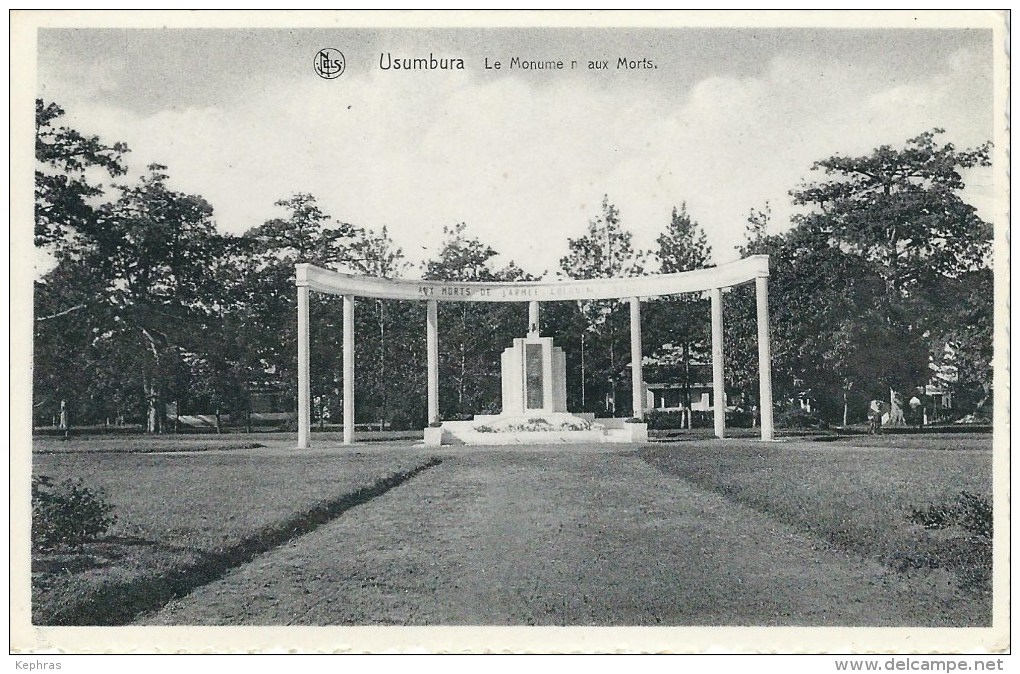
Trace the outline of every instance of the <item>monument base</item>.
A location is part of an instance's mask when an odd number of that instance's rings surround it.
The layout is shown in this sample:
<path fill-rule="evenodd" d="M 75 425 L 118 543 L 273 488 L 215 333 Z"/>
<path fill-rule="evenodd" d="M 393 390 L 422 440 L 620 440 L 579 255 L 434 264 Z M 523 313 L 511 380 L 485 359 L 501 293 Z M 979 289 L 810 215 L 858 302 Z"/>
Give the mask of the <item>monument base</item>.
<path fill-rule="evenodd" d="M 446 421 L 439 427 L 425 428 L 425 446 L 460 445 L 583 444 L 647 442 L 647 423 L 629 423 L 624 419 L 596 419 L 590 414 L 550 413 L 534 413 L 526 415 L 480 415 L 469 421 Z"/>

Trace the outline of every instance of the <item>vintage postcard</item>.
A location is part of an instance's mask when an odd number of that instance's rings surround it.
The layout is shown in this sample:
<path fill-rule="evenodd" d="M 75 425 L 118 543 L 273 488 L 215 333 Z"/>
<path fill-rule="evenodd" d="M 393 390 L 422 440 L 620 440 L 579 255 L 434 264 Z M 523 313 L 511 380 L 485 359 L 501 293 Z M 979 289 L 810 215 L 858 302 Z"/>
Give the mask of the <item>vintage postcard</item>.
<path fill-rule="evenodd" d="M 968 654 L 970 669 L 1000 667 L 1009 643 L 1008 103 L 1008 11 L 904 12 L 227 12 L 15 11 L 11 12 L 11 652 L 29 654 L 82 653 L 603 652 L 871 654 L 880 668 L 930 668 L 941 655 Z"/>

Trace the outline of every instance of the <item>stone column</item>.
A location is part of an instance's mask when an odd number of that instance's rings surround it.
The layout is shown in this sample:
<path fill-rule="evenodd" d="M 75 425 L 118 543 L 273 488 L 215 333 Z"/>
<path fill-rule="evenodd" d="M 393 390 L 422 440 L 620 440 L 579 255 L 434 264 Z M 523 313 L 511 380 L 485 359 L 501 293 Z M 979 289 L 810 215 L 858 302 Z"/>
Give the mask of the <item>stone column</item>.
<path fill-rule="evenodd" d="M 427 300 L 427 390 L 428 412 L 428 423 L 439 422 L 438 373 L 438 337 L 437 300 Z"/>
<path fill-rule="evenodd" d="M 529 336 L 540 336 L 540 307 L 538 301 L 531 301 L 529 304 L 529 323 L 528 332 Z"/>
<path fill-rule="evenodd" d="M 759 363 L 759 385 L 760 389 L 759 402 L 761 425 L 761 440 L 770 441 L 774 440 L 771 364 L 770 335 L 768 300 L 768 277 L 757 277 L 755 280 L 756 286 L 758 351 Z"/>
<path fill-rule="evenodd" d="M 310 447 L 310 378 L 309 355 L 309 287 L 304 285 L 297 288 L 298 294 L 298 424 L 298 448 L 306 448 Z"/>
<path fill-rule="evenodd" d="M 633 296 L 630 300 L 631 342 L 632 374 L 632 396 L 633 416 L 639 419 L 643 419 L 644 402 L 643 397 L 643 384 L 641 330 L 640 317 L 640 299 Z"/>
<path fill-rule="evenodd" d="M 343 440 L 344 444 L 352 444 L 354 440 L 354 340 L 354 295 L 343 295 Z"/>
<path fill-rule="evenodd" d="M 711 293 L 712 351 L 714 414 L 714 430 L 716 437 L 723 438 L 725 434 L 725 422 L 726 406 L 724 380 L 723 318 L 722 292 L 721 288 L 712 288 Z"/>

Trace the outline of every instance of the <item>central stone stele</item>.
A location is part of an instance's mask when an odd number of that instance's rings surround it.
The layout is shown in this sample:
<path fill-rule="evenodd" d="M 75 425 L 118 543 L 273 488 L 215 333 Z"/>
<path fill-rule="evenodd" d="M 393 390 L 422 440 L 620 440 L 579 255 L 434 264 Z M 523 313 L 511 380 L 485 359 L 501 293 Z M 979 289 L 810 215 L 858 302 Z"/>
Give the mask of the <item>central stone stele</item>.
<path fill-rule="evenodd" d="M 596 422 L 593 414 L 572 414 L 567 411 L 566 384 L 566 358 L 562 349 L 555 346 L 551 337 L 542 337 L 532 330 L 527 337 L 514 339 L 512 346 L 504 350 L 501 357 L 502 383 L 502 412 L 498 415 L 476 415 L 472 421 L 444 421 L 439 428 L 425 428 L 425 445 L 458 444 L 480 445 L 625 442 L 646 441 L 645 424 L 626 424 L 616 419 L 601 419 Z"/>
<path fill-rule="evenodd" d="M 566 397 L 566 359 L 562 349 L 553 345 L 552 337 L 541 337 L 532 333 L 527 337 L 514 339 L 512 346 L 504 350 L 501 357 L 502 383 L 502 416 L 522 416 L 534 413 L 542 414 L 563 413 L 567 412 Z"/>

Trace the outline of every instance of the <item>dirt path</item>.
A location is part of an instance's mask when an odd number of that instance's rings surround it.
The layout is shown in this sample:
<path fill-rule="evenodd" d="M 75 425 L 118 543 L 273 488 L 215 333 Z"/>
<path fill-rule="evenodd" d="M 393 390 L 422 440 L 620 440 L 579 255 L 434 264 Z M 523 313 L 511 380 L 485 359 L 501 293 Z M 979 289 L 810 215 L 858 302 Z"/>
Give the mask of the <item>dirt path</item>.
<path fill-rule="evenodd" d="M 876 562 L 842 555 L 766 516 L 660 472 L 628 453 L 556 449 L 547 452 L 469 451 L 446 455 L 442 464 L 382 496 L 301 537 L 146 617 L 140 624 L 277 625 L 941 625 L 966 621 L 940 592 L 937 576 L 910 579 L 894 574 Z"/>

